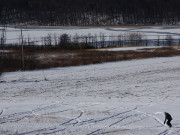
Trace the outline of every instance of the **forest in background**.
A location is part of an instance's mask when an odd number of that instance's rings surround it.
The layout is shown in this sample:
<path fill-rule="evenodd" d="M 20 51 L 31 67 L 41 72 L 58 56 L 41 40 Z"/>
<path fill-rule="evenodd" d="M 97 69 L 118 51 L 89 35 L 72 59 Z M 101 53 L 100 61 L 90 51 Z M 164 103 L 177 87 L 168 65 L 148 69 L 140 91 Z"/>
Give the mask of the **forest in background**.
<path fill-rule="evenodd" d="M 0 0 L 0 24 L 17 24 L 40 25 L 67 26 L 68 25 L 72 26 L 83 25 L 109 25 L 144 24 L 179 24 L 180 20 L 180 10 L 179 6 L 180 4 L 180 0 Z"/>

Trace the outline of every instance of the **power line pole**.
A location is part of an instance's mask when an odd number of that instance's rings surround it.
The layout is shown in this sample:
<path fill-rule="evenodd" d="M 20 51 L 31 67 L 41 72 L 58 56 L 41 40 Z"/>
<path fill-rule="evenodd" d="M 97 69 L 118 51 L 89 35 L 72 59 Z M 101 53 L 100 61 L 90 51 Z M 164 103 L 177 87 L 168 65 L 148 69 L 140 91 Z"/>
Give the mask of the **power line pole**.
<path fill-rule="evenodd" d="M 0 51 L 1 49 L 0 54 L 0 77 L 2 73 L 4 68 L 4 46 L 6 39 L 6 16 L 7 12 L 6 14 L 7 10 L 7 7 L 6 0 L 4 0 L 4 4 L 2 8 L 3 8 L 2 15 L 2 24 L 3 28 L 0 34 Z"/>
<path fill-rule="evenodd" d="M 24 71 L 25 68 L 24 63 L 24 52 L 23 41 L 23 37 L 22 24 L 21 27 L 21 40 L 22 52 L 22 70 Z"/>

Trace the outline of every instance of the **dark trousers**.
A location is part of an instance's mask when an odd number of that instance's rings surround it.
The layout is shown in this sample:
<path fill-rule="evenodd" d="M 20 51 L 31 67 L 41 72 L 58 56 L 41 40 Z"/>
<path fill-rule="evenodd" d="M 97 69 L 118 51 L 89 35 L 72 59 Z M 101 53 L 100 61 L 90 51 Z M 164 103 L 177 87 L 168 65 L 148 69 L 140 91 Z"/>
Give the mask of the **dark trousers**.
<path fill-rule="evenodd" d="M 170 124 L 171 120 L 168 120 L 167 123 L 168 126 L 171 127 L 172 127 L 171 122 Z"/>

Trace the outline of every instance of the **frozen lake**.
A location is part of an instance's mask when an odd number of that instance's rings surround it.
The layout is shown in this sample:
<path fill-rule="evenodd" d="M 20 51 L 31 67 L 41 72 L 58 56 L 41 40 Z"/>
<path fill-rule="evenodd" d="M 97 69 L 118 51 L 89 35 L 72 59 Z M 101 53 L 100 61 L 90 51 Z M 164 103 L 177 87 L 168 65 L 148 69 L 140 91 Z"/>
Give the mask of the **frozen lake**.
<path fill-rule="evenodd" d="M 42 27 L 34 26 L 23 26 L 22 33 L 23 31 L 23 38 L 27 39 L 30 38 L 30 39 L 39 42 L 37 43 L 41 43 L 42 42 L 42 38 L 47 36 L 49 33 L 53 38 L 53 36 L 57 36 L 57 37 L 65 33 L 72 36 L 72 37 L 77 34 L 80 36 L 85 35 L 92 34 L 90 35 L 95 35 L 99 36 L 101 32 L 102 33 L 106 36 L 110 36 L 125 35 L 125 36 L 131 33 L 139 33 L 144 36 L 143 37 L 143 38 L 148 40 L 163 39 L 168 35 L 172 36 L 175 39 L 180 39 L 180 27 L 176 26 L 155 26 L 145 26 L 117 27 L 55 27 L 51 26 L 47 27 L 43 26 Z M 6 36 L 7 44 L 12 44 L 16 43 L 20 41 L 21 29 L 18 27 L 8 27 L 7 29 Z M 1 30 L 4 28 L 0 27 Z M 105 40 L 110 40 L 108 39 L 107 39 Z"/>

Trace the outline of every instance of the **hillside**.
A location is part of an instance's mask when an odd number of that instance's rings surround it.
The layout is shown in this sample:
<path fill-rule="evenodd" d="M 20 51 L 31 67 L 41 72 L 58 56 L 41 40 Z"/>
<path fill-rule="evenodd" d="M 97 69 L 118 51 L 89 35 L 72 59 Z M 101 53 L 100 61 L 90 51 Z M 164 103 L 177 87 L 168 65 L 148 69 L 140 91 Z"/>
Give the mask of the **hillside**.
<path fill-rule="evenodd" d="M 158 58 L 139 60 L 135 60 L 120 62 L 114 62 L 84 66 L 61 68 L 54 68 L 54 69 L 19 72 L 5 73 L 1 79 L 0 88 L 0 134 L 22 135 L 35 134 L 68 134 L 85 134 L 90 135 L 95 134 L 99 135 L 100 134 L 112 135 L 123 134 L 130 135 L 134 134 L 143 135 L 163 135 L 167 134 L 172 135 L 176 135 L 180 133 L 179 95 L 180 77 L 180 57 L 169 57 L 165 58 Z M 164 111 L 169 112 L 173 118 L 172 123 L 173 127 L 170 129 L 165 125 L 163 124 L 164 118 Z"/>
<path fill-rule="evenodd" d="M 180 20 L 180 8 L 179 10 L 180 0 L 110 0 L 112 1 L 106 0 L 50 0 L 52 1 L 46 0 L 1 0 L 0 5 L 0 23 L 2 24 L 6 23 L 7 24 L 18 24 L 45 25 L 71 26 L 86 25 L 109 25 L 144 24 L 179 24 Z"/>

